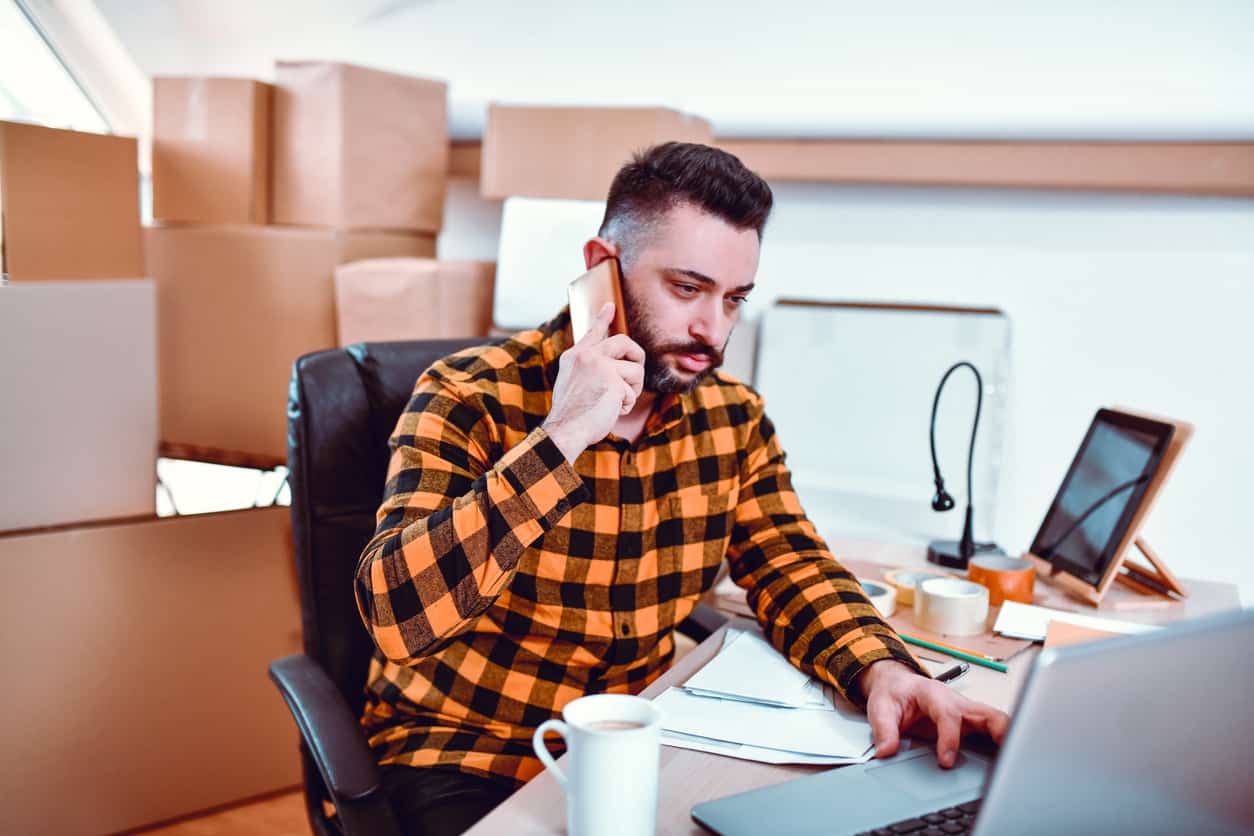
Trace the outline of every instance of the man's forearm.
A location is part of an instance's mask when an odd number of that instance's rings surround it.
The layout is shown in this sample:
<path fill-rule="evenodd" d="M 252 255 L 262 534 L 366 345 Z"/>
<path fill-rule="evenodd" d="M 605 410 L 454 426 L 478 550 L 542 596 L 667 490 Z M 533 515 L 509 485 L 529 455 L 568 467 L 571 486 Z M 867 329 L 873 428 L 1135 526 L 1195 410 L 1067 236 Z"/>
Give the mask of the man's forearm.
<path fill-rule="evenodd" d="M 366 548 L 357 570 L 357 600 L 362 617 L 384 656 L 405 665 L 437 648 L 441 642 L 465 630 L 507 588 L 521 554 L 582 499 L 586 489 L 555 442 L 538 429 L 474 482 L 468 492 L 452 500 L 441 496 L 393 496 L 393 514 L 422 501 L 442 506 L 408 523 L 380 531 Z M 423 477 L 423 469 L 433 474 L 448 464 L 414 452 L 413 476 L 403 471 L 391 481 L 397 485 L 409 480 L 449 483 L 448 475 Z"/>

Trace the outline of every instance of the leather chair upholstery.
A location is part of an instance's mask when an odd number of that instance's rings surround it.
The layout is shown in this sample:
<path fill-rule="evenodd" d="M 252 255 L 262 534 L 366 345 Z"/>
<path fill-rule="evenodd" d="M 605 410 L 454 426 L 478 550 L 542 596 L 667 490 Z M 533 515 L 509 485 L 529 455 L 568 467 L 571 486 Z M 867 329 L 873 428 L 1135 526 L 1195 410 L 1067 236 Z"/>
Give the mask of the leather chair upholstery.
<path fill-rule="evenodd" d="M 374 645 L 357 612 L 352 586 L 358 557 L 375 530 L 375 515 L 382 498 L 389 456 L 387 442 L 420 374 L 436 360 L 483 339 L 359 343 L 303 356 L 294 363 L 288 401 L 288 457 L 293 545 L 300 593 L 304 652 L 271 663 L 270 672 L 300 729 L 306 804 L 314 834 L 394 834 L 400 831 L 381 787 L 380 772 L 358 723 L 364 704 L 364 684 Z M 699 641 L 726 620 L 710 608 L 700 607 L 679 629 Z M 324 800 L 334 805 L 334 814 L 327 810 Z"/>

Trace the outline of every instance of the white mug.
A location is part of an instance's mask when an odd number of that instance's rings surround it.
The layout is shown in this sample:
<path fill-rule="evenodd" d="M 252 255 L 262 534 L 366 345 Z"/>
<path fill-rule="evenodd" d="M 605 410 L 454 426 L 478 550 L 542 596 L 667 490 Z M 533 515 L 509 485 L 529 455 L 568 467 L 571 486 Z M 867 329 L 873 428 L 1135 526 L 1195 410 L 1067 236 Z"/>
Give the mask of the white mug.
<path fill-rule="evenodd" d="M 552 772 L 566 796 L 567 831 L 570 836 L 615 836 L 652 835 L 655 830 L 660 750 L 661 711 L 648 700 L 631 695 L 601 694 L 579 698 L 567 704 L 562 711 L 563 720 L 550 719 L 541 724 L 533 734 L 533 748 L 545 767 Z M 543 742 L 545 731 L 554 731 L 561 735 L 568 747 L 567 774 L 556 764 Z"/>

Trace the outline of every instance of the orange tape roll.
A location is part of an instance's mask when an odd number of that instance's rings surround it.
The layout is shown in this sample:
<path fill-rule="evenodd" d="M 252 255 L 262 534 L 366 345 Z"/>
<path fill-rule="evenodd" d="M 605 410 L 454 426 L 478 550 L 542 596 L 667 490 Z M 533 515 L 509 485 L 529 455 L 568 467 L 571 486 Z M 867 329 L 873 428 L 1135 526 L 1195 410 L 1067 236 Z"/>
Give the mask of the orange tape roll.
<path fill-rule="evenodd" d="M 1026 559 L 992 555 L 971 557 L 968 568 L 968 576 L 970 580 L 989 588 L 989 602 L 991 606 L 999 606 L 1006 600 L 1029 604 L 1033 601 L 1035 569 L 1032 563 Z"/>

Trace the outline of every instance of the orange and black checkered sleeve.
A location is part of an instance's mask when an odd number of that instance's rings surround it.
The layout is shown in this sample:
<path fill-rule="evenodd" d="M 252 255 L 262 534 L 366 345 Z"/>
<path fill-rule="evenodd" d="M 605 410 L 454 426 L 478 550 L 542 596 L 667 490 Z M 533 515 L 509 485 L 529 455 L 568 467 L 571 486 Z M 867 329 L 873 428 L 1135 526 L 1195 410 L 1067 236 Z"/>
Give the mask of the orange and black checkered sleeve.
<path fill-rule="evenodd" d="M 489 414 L 488 393 L 463 391 L 464 384 L 442 380 L 428 372 L 419 381 L 390 441 L 392 452 L 376 533 L 364 550 L 357 567 L 355 590 L 360 614 L 383 655 L 403 666 L 442 647 L 444 642 L 469 628 L 510 584 L 520 555 L 589 494 L 581 478 L 545 431 L 537 429 L 503 454 L 499 429 Z"/>
<path fill-rule="evenodd" d="M 855 577 L 838 563 L 806 515 L 792 487 L 784 452 L 759 399 L 748 402 L 751 430 L 742 465 L 741 486 L 728 554 L 732 578 L 747 591 L 747 599 L 770 641 L 802 671 L 830 683 L 854 703 L 865 703 L 856 679 L 869 664 L 884 659 L 896 659 L 924 674 L 917 661 L 869 602 Z"/>

